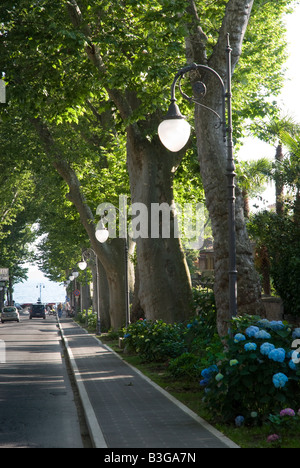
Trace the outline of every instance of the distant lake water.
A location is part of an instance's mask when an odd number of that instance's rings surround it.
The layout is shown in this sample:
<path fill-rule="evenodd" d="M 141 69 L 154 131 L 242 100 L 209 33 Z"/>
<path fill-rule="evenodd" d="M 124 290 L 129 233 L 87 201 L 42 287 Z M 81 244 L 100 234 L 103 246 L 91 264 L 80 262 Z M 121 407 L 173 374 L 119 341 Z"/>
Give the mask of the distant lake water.
<path fill-rule="evenodd" d="M 66 292 L 64 286 L 58 283 L 53 282 L 46 278 L 36 265 L 26 266 L 29 268 L 28 275 L 28 280 L 15 285 L 14 288 L 13 298 L 16 303 L 36 303 L 39 298 L 44 303 L 54 303 L 65 302 Z M 41 297 L 39 296 L 41 291 Z"/>

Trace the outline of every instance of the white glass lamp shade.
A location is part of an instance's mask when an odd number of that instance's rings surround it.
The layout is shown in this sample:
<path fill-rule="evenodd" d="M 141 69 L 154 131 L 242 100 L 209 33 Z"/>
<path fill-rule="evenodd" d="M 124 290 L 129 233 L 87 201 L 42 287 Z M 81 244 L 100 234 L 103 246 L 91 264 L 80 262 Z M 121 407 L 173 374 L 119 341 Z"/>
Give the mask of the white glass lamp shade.
<path fill-rule="evenodd" d="M 96 231 L 95 233 L 96 239 L 101 243 L 105 243 L 109 236 L 109 231 L 105 228 L 102 221 L 100 220 L 96 227 Z"/>
<path fill-rule="evenodd" d="M 70 281 L 73 281 L 74 280 L 74 276 L 72 275 L 70 275 L 69 278 Z"/>
<path fill-rule="evenodd" d="M 189 139 L 191 129 L 189 123 L 185 119 L 181 118 L 175 118 L 173 119 L 167 119 L 161 122 L 158 128 L 158 134 L 161 141 L 164 146 L 168 149 L 173 152 L 177 152 L 181 150 L 185 146 Z"/>
<path fill-rule="evenodd" d="M 78 267 L 82 270 L 85 270 L 87 266 L 87 263 L 84 261 L 82 261 L 78 263 Z"/>
<path fill-rule="evenodd" d="M 76 278 L 80 275 L 79 274 L 77 271 L 73 271 L 72 274 L 73 277 Z"/>

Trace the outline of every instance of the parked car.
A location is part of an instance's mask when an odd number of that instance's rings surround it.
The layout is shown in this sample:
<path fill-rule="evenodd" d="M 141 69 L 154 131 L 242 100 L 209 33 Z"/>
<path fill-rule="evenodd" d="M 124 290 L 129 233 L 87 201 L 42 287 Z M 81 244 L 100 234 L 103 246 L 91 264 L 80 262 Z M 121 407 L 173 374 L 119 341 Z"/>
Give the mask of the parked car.
<path fill-rule="evenodd" d="M 15 321 L 20 322 L 20 318 L 18 310 L 15 306 L 7 306 L 2 309 L 1 318 L 1 322 L 3 323 L 7 321 Z"/>
<path fill-rule="evenodd" d="M 46 319 L 46 313 L 45 306 L 42 304 L 33 304 L 31 308 L 29 318 L 31 319 L 35 317 L 39 317 L 45 319 Z"/>

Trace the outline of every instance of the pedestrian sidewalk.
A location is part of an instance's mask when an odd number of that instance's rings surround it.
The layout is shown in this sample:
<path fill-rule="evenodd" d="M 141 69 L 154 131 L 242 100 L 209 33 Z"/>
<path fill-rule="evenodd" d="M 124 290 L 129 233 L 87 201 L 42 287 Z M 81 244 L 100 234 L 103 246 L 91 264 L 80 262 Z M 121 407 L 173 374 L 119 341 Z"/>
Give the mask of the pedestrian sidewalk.
<path fill-rule="evenodd" d="M 95 448 L 174 448 L 178 449 L 193 448 L 238 448 L 238 446 L 138 371 L 124 361 L 113 351 L 93 336 L 89 334 L 71 319 L 61 318 L 58 322 L 69 356 L 84 409 L 92 441 Z"/>

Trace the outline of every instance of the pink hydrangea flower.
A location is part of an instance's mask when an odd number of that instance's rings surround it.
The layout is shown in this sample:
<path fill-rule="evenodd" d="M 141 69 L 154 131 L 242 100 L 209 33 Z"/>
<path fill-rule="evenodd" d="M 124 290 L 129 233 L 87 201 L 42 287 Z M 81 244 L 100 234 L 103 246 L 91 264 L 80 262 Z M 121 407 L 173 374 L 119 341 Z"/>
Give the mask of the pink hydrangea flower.
<path fill-rule="evenodd" d="M 280 438 L 280 436 L 276 434 L 271 434 L 273 435 L 269 435 L 267 439 L 267 442 L 271 443 L 274 442 L 278 441 Z"/>
<path fill-rule="evenodd" d="M 291 417 L 295 416 L 295 412 L 294 410 L 290 408 L 287 408 L 280 411 L 280 415 L 281 417 L 286 416 L 293 416 Z"/>

